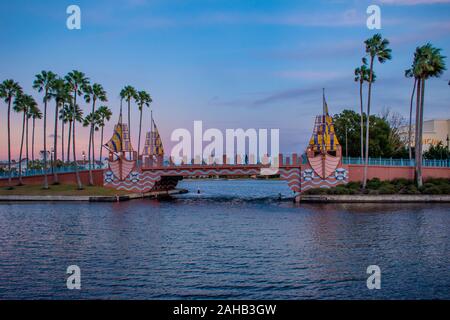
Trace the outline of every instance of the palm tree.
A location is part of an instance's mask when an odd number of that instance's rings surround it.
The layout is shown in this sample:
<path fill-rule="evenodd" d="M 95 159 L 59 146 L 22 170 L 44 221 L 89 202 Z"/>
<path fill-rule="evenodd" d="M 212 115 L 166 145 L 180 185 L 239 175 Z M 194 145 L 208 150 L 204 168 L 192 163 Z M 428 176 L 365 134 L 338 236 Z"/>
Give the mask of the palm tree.
<path fill-rule="evenodd" d="M 59 111 L 59 120 L 61 120 L 61 159 L 64 164 L 65 160 L 64 143 L 65 133 L 65 125 L 69 120 L 69 112 L 70 108 L 71 108 L 69 104 L 64 103 Z"/>
<path fill-rule="evenodd" d="M 101 118 L 100 119 L 101 114 L 96 111 L 94 112 L 93 121 L 93 127 L 92 146 L 92 159 L 94 170 L 95 168 L 95 145 L 95 132 L 99 130 L 100 126 Z"/>
<path fill-rule="evenodd" d="M 54 155 L 52 164 L 54 175 L 54 184 L 58 184 L 58 177 L 57 172 L 55 167 L 58 155 L 57 141 L 58 133 L 58 122 L 59 108 L 64 106 L 65 103 L 71 99 L 70 90 L 69 86 L 64 79 L 59 78 L 55 80 L 51 89 L 51 95 L 55 100 L 55 109 L 54 132 L 54 138 L 53 145 Z"/>
<path fill-rule="evenodd" d="M 18 169 L 19 177 L 19 181 L 18 185 L 20 186 L 23 185 L 22 180 L 22 170 L 21 166 L 22 160 L 22 154 L 24 137 L 25 127 L 25 121 L 27 113 L 27 109 L 28 107 L 26 101 L 25 94 L 21 94 L 16 97 L 16 98 L 14 102 L 13 110 L 18 113 L 22 113 L 23 115 L 22 133 L 21 138 L 21 142 L 19 156 L 19 171 Z"/>
<path fill-rule="evenodd" d="M 101 128 L 101 136 L 100 155 L 100 160 L 103 164 L 102 158 L 103 142 L 103 133 L 105 124 L 105 120 L 108 121 L 111 119 L 112 113 L 110 109 L 106 106 L 100 106 L 97 111 L 99 114 L 100 122 L 99 120 L 99 125 Z"/>
<path fill-rule="evenodd" d="M 369 154 L 369 132 L 370 116 L 371 98 L 371 94 L 373 78 L 373 68 L 375 57 L 379 63 L 383 63 L 391 59 L 391 50 L 392 49 L 388 48 L 389 42 L 387 39 L 383 39 L 380 34 L 376 34 L 371 38 L 367 39 L 364 43 L 365 43 L 365 50 L 367 55 L 369 55 L 370 59 L 369 85 L 368 90 L 368 96 L 366 122 L 366 135 L 365 162 L 363 180 L 363 189 L 367 188 L 366 187 L 367 181 L 367 174 Z M 365 57 L 362 62 L 366 62 Z"/>
<path fill-rule="evenodd" d="M 25 135 L 26 137 L 25 141 L 26 149 L 26 167 L 28 171 L 29 165 L 29 120 L 31 117 L 31 108 L 30 106 L 27 110 L 26 115 L 26 131 Z"/>
<path fill-rule="evenodd" d="M 8 170 L 9 174 L 8 179 L 8 188 L 12 190 L 11 179 L 11 150 L 10 127 L 10 120 L 11 106 L 12 100 L 18 96 L 22 93 L 22 89 L 20 85 L 12 79 L 4 80 L 0 85 L 0 98 L 4 99 L 5 103 L 9 104 L 8 105 L 7 118 L 7 128 L 8 150 Z"/>
<path fill-rule="evenodd" d="M 425 45 L 417 48 L 414 57 L 412 69 L 414 76 L 418 78 L 417 89 L 416 122 L 415 153 L 415 175 L 417 186 L 420 187 L 423 185 L 422 172 L 422 155 L 423 143 L 422 139 L 423 135 L 423 118 L 424 110 L 425 88 L 426 80 L 432 77 L 440 77 L 446 69 L 445 62 L 445 57 L 441 55 L 441 49 L 433 47 L 429 42 Z"/>
<path fill-rule="evenodd" d="M 73 112 L 74 116 L 76 116 L 77 102 L 76 100 L 77 96 L 81 96 L 83 94 L 83 90 L 89 85 L 89 79 L 85 75 L 85 74 L 76 70 L 74 70 L 66 75 L 65 80 L 69 83 L 71 90 L 73 93 L 73 104 L 72 102 Z M 75 129 L 76 125 L 76 121 L 72 121 L 72 137 L 73 143 L 72 141 L 73 151 L 73 159 L 75 163 L 75 169 L 77 184 L 79 190 L 84 189 L 80 178 L 76 156 L 76 142 L 75 144 L 76 133 Z"/>
<path fill-rule="evenodd" d="M 409 69 L 405 70 L 405 77 L 410 78 L 414 77 L 414 83 L 410 101 L 409 119 L 408 136 L 409 159 L 412 160 L 412 118 L 413 104 L 415 92 L 417 84 L 417 77 L 414 76 L 414 72 L 412 67 L 411 69 Z"/>
<path fill-rule="evenodd" d="M 128 107 L 128 128 L 130 136 L 131 136 L 131 128 L 130 111 L 131 99 L 137 100 L 137 93 L 135 88 L 129 85 L 128 85 L 124 87 L 120 93 L 121 99 L 125 99 L 127 101 Z"/>
<path fill-rule="evenodd" d="M 89 113 L 83 120 L 83 127 L 88 127 L 92 128 L 93 132 L 98 131 L 99 127 L 100 116 L 98 112 L 94 111 L 93 113 Z M 91 159 L 95 164 L 95 155 L 92 149 L 92 159 L 91 157 L 91 153 L 89 153 L 89 166 L 91 166 Z M 94 146 L 94 135 L 92 138 L 92 147 L 90 144 L 89 149 Z M 93 185 L 93 181 L 92 179 L 92 184 L 90 185 Z"/>
<path fill-rule="evenodd" d="M 32 107 L 29 112 L 32 119 L 32 153 L 31 151 L 32 157 L 32 161 L 34 164 L 35 159 L 34 155 L 35 145 L 35 120 L 38 119 L 42 119 L 42 113 L 38 107 L 37 105 L 33 107 Z"/>
<path fill-rule="evenodd" d="M 70 141 L 71 133 L 72 121 L 72 117 L 73 111 L 72 102 L 70 101 L 69 103 L 65 104 L 61 110 L 60 111 L 60 115 L 59 117 L 62 122 L 63 126 L 62 127 L 62 147 L 63 163 L 64 161 L 64 125 L 65 123 L 69 123 L 68 134 L 68 141 L 66 157 L 67 158 L 67 162 L 70 163 Z"/>
<path fill-rule="evenodd" d="M 47 165 L 47 150 L 46 139 L 47 133 L 46 129 L 47 111 L 47 104 L 51 97 L 50 92 L 54 86 L 54 82 L 57 78 L 56 74 L 50 71 L 42 71 L 41 73 L 36 75 L 33 84 L 33 88 L 40 92 L 44 92 L 43 103 L 44 101 L 44 110 L 43 114 L 44 124 L 44 141 L 43 139 L 44 147 L 44 183 L 43 188 L 48 190 Z"/>
<path fill-rule="evenodd" d="M 33 97 L 29 95 L 21 94 L 14 100 L 14 108 L 13 106 L 14 111 L 19 113 L 23 113 L 22 131 L 20 148 L 19 159 L 19 185 L 23 185 L 22 180 L 22 157 L 23 151 L 24 137 L 26 129 L 26 121 L 30 108 L 36 107 L 37 105 Z"/>
<path fill-rule="evenodd" d="M 83 121 L 83 112 L 79 106 L 77 106 L 75 110 L 75 115 L 73 109 L 72 104 L 71 104 L 67 106 L 67 117 L 69 124 L 68 147 L 67 145 L 67 160 L 70 164 L 70 154 L 71 140 L 73 123 L 76 122 L 82 123 Z"/>
<path fill-rule="evenodd" d="M 363 86 L 364 82 L 369 82 L 370 72 L 367 66 L 365 59 L 363 59 L 363 65 L 360 67 L 355 69 L 354 73 L 355 77 L 355 82 L 359 82 L 360 100 L 360 150 L 361 161 L 364 157 L 364 120 L 363 113 L 364 115 L 363 106 Z M 372 78 L 373 83 L 377 77 L 373 71 Z"/>
<path fill-rule="evenodd" d="M 140 112 L 140 116 L 138 142 L 138 160 L 139 158 L 140 149 L 141 135 L 142 119 L 142 115 L 143 107 L 145 106 L 150 107 L 150 104 L 152 101 L 151 95 L 144 91 L 138 91 L 136 97 L 136 102 L 138 106 Z M 139 164 L 139 159 L 138 162 Z"/>
<path fill-rule="evenodd" d="M 86 103 L 90 103 L 92 100 L 92 110 L 90 114 L 87 118 L 90 116 L 91 117 L 89 122 L 90 126 L 90 131 L 88 151 L 89 169 L 89 185 L 93 185 L 92 165 L 92 161 L 91 154 L 94 155 L 94 146 L 93 148 L 94 143 L 95 117 L 95 105 L 97 100 L 102 102 L 106 102 L 107 100 L 106 92 L 100 84 L 95 83 L 91 86 L 86 86 L 84 100 L 85 98 Z M 95 157 L 93 157 L 94 161 L 95 163 Z"/>

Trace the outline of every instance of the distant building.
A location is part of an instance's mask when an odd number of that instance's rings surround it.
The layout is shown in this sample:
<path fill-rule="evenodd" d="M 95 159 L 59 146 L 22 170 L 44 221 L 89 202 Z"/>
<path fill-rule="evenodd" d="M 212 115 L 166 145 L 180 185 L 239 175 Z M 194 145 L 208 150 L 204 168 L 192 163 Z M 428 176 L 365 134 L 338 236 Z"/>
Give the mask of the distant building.
<path fill-rule="evenodd" d="M 423 126 L 423 137 L 422 142 L 424 151 L 428 150 L 431 145 L 437 145 L 440 141 L 445 146 L 449 146 L 450 126 L 450 119 L 435 119 L 424 121 Z M 408 126 L 402 126 L 399 130 L 400 135 L 403 141 L 408 142 Z M 412 145 L 414 148 L 415 142 L 415 127 L 413 124 L 412 131 Z"/>
<path fill-rule="evenodd" d="M 19 161 L 12 159 L 11 162 L 11 170 L 14 171 L 18 171 L 19 169 Z M 8 170 L 8 162 L 7 160 L 3 160 L 1 161 L 0 162 L 0 168 L 6 171 Z M 21 166 L 22 172 L 27 170 L 27 159 L 25 158 L 26 159 L 22 159 Z"/>
<path fill-rule="evenodd" d="M 77 160 L 77 162 L 78 166 L 85 169 L 89 169 L 89 161 L 87 160 Z M 103 162 L 99 161 L 100 160 L 95 160 L 95 162 L 93 162 L 94 167 L 92 168 L 103 168 L 105 167 Z"/>

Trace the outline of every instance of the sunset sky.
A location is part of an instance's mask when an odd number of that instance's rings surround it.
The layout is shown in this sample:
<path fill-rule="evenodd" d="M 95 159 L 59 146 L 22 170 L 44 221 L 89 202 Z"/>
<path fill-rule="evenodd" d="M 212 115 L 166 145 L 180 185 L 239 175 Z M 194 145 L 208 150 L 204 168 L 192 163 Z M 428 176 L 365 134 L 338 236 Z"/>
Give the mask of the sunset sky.
<path fill-rule="evenodd" d="M 330 111 L 335 114 L 346 108 L 359 111 L 359 87 L 354 81 L 353 70 L 360 65 L 364 50 L 363 41 L 378 31 L 391 41 L 393 60 L 382 65 L 376 64 L 377 81 L 373 90 L 373 113 L 380 113 L 384 107 L 408 116 L 412 80 L 404 78 L 404 70 L 410 67 L 415 47 L 429 42 L 442 49 L 445 56 L 450 56 L 450 0 L 294 1 L 220 0 L 200 0 L 34 1 L 0 1 L 0 28 L 2 37 L 0 55 L 0 81 L 11 78 L 19 82 L 27 93 L 33 94 L 42 108 L 42 96 L 32 89 L 33 76 L 43 70 L 51 70 L 62 76 L 74 69 L 82 71 L 94 82 L 102 84 L 108 93 L 108 105 L 115 114 L 105 130 L 105 140 L 109 137 L 119 109 L 119 91 L 126 84 L 149 92 L 153 99 L 152 107 L 167 150 L 171 147 L 170 134 L 176 128 L 193 129 L 193 120 L 203 120 L 204 128 L 279 128 L 281 152 L 303 152 L 312 129 L 314 116 L 321 111 L 322 87 L 326 88 L 326 95 Z M 425 119 L 449 118 L 450 97 L 449 74 L 447 70 L 442 78 L 430 80 L 427 84 Z M 368 30 L 366 26 L 366 7 L 371 4 L 381 5 L 382 30 Z M 66 7 L 73 3 L 81 7 L 82 30 L 68 30 L 66 26 Z M 6 121 L 6 103 L 0 101 L 0 160 L 7 158 Z M 21 117 L 13 114 L 13 158 L 17 158 L 20 141 Z M 82 127 L 78 137 L 78 152 L 87 150 L 88 130 Z M 138 109 L 133 104 L 132 121 L 133 144 L 137 147 Z M 48 137 L 53 135 L 54 102 L 50 102 Z M 36 149 L 42 149 L 42 122 L 36 128 Z M 144 115 L 145 129 L 149 124 L 150 112 L 146 110 Z M 87 112 L 91 107 L 82 102 L 81 107 Z M 53 142 L 48 138 L 48 148 Z"/>

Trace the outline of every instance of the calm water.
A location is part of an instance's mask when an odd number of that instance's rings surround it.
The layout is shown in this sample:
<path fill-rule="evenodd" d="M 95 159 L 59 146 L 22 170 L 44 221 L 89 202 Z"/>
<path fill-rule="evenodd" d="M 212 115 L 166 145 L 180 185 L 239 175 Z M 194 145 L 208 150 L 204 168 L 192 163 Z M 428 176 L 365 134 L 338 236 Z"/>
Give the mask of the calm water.
<path fill-rule="evenodd" d="M 291 193 L 283 181 L 190 181 L 179 184 L 193 192 L 169 201 L 142 200 L 120 203 L 0 203 L 0 299 L 84 298 L 167 299 L 181 298 L 285 299 L 438 298 L 450 299 L 450 205 L 368 205 L 296 205 L 289 201 L 278 201 L 278 193 L 288 197 Z M 366 286 L 366 267 L 373 264 L 379 265 L 382 272 L 382 290 L 368 290 Z M 71 291 L 66 288 L 66 267 L 74 263 L 81 268 L 82 289 Z M 202 191 L 201 195 L 196 194 L 197 187 Z"/>

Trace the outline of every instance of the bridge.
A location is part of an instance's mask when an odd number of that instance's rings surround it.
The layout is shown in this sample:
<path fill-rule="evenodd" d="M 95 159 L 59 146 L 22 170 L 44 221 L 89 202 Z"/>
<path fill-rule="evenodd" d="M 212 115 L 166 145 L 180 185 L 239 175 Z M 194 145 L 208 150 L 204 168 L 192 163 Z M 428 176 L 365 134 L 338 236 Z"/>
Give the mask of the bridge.
<path fill-rule="evenodd" d="M 292 155 L 293 161 L 287 161 L 283 161 L 283 156 L 279 155 L 279 168 L 271 168 L 270 165 L 256 164 L 214 164 L 210 165 L 202 164 L 191 164 L 177 165 L 173 164 L 150 166 L 145 166 L 138 170 L 134 170 L 123 180 L 117 179 L 118 175 L 111 171 L 105 171 L 105 186 L 114 188 L 118 190 L 124 190 L 136 192 L 146 192 L 152 190 L 174 189 L 180 179 L 187 177 L 235 176 L 279 175 L 281 179 L 286 180 L 289 186 L 293 192 L 300 192 L 301 180 L 301 164 L 296 154 Z"/>
<path fill-rule="evenodd" d="M 170 160 L 165 162 L 163 144 L 152 115 L 150 131 L 146 135 L 144 148 L 142 153 L 133 150 L 127 125 L 123 123 L 120 115 L 111 139 L 104 146 L 109 152 L 108 167 L 94 170 L 94 183 L 109 188 L 139 193 L 144 193 L 152 191 L 173 189 L 181 179 L 185 178 L 219 176 L 260 176 L 277 175 L 281 179 L 286 181 L 293 193 L 297 194 L 312 188 L 328 188 L 353 181 L 362 181 L 364 164 L 361 158 L 346 158 L 342 156 L 342 148 L 334 132 L 334 125 L 324 100 L 324 110 L 322 115 L 316 116 L 313 133 L 305 153 L 301 154 L 294 153 L 286 156 L 282 154 L 270 155 L 265 155 L 260 162 L 255 162 L 255 155 L 250 156 L 251 161 L 241 161 L 242 157 L 231 155 L 235 161 L 230 161 L 225 154 L 220 164 L 207 164 L 201 159 L 192 160 L 188 165 L 186 159 L 179 165 Z M 414 179 L 414 160 L 404 159 L 393 159 L 369 158 L 368 179 L 377 177 L 383 180 L 391 180 L 397 178 Z M 427 160 L 422 161 L 423 178 L 450 178 L 450 160 Z M 75 167 L 53 168 L 61 176 L 64 182 L 75 180 L 74 175 Z M 43 171 L 26 171 L 23 175 L 26 183 L 36 183 Z M 79 170 L 83 181 L 88 175 L 88 167 Z M 6 185 L 7 180 L 4 173 L 0 178 L 0 185 Z M 52 172 L 48 172 L 50 180 Z"/>
<path fill-rule="evenodd" d="M 157 166 L 144 166 L 141 170 L 145 179 L 139 183 L 134 175 L 134 182 L 130 179 L 126 179 L 120 184 L 118 179 L 105 180 L 109 167 L 93 169 L 94 185 L 118 188 L 135 192 L 141 192 L 147 190 L 149 186 L 154 190 L 162 190 L 173 189 L 181 179 L 190 177 L 221 176 L 229 177 L 238 176 L 252 176 L 259 175 L 262 168 L 268 166 L 256 165 L 231 165 L 197 165 L 193 164 L 175 165 L 165 161 L 163 165 Z M 414 160 L 385 158 L 369 158 L 368 178 L 378 177 L 382 180 L 389 180 L 397 178 L 414 179 Z M 279 155 L 280 160 L 280 178 L 287 181 L 293 191 L 297 190 L 304 191 L 306 186 L 301 184 L 302 180 L 298 178 L 298 173 L 303 171 L 308 162 L 307 158 L 293 155 L 287 156 Z M 430 160 L 424 159 L 422 163 L 423 167 L 423 174 L 425 178 L 450 178 L 450 160 Z M 350 158 L 342 157 L 342 163 L 348 167 L 347 182 L 362 181 L 364 163 L 361 158 Z M 24 184 L 42 185 L 44 171 L 43 169 L 24 170 L 22 175 Z M 60 183 L 76 183 L 74 166 L 66 166 L 54 169 L 58 174 Z M 88 184 L 88 167 L 79 166 L 79 170 L 81 178 L 84 184 Z M 8 182 L 8 173 L 3 171 L 0 175 L 0 186 L 6 186 Z M 53 180 L 52 170 L 48 167 L 47 172 L 50 185 Z M 18 183 L 18 172 L 12 174 L 14 184 Z M 292 170 L 292 175 L 287 174 Z"/>
<path fill-rule="evenodd" d="M 190 164 L 176 165 L 169 162 L 164 165 L 144 166 L 140 169 L 134 168 L 126 178 L 122 180 L 117 179 L 111 170 L 106 169 L 104 173 L 104 186 L 121 190 L 136 192 L 143 192 L 159 190 L 166 190 L 175 188 L 178 182 L 184 178 L 220 176 L 230 177 L 241 176 L 260 176 L 263 169 L 270 169 L 269 165 L 255 164 L 219 164 L 215 165 L 197 164 Z M 341 168 L 346 171 L 338 170 L 324 180 L 313 173 L 307 158 L 294 153 L 287 156 L 280 153 L 278 157 L 279 165 L 278 171 L 272 173 L 286 181 L 291 190 L 295 193 L 302 192 L 314 187 L 328 187 L 343 183 L 355 181 L 362 181 L 363 175 L 364 161 L 359 158 L 342 158 L 337 169 Z M 414 160 L 404 159 L 376 158 L 369 158 L 368 179 L 377 177 L 383 180 L 391 180 L 397 178 L 414 179 Z M 450 160 L 429 160 L 423 159 L 423 178 L 450 178 Z"/>
<path fill-rule="evenodd" d="M 223 155 L 220 164 L 207 164 L 198 156 L 188 164 L 185 157 L 182 163 L 177 165 L 172 161 L 164 162 L 164 150 L 161 137 L 152 115 L 150 131 L 146 135 L 144 150 L 141 154 L 133 150 L 127 125 L 122 123 L 120 115 L 111 139 L 104 146 L 109 152 L 109 168 L 104 171 L 104 187 L 142 193 L 158 190 L 167 190 L 175 188 L 179 180 L 188 177 L 219 176 L 238 176 L 277 175 L 282 179 L 286 181 L 293 193 L 300 193 L 312 188 L 328 188 L 353 181 L 362 181 L 363 166 L 360 158 L 344 158 L 342 154 L 342 148 L 335 133 L 333 119 L 329 114 L 324 96 L 323 111 L 322 115 L 316 116 L 313 133 L 305 152 L 301 155 L 294 153 L 288 156 L 278 154 L 264 155 L 261 162 L 255 162 L 255 155 L 250 155 L 252 165 L 242 161 L 242 155 L 233 154 Z M 388 166 L 380 159 L 371 159 L 368 178 L 377 177 L 383 180 L 398 178 L 414 179 L 414 163 L 409 160 L 390 160 L 392 166 Z M 424 161 L 423 177 L 450 177 L 450 171 L 447 162 L 438 164 L 446 166 L 434 167 L 426 167 L 428 161 Z M 231 156 L 234 161 L 230 161 L 227 156 Z"/>

